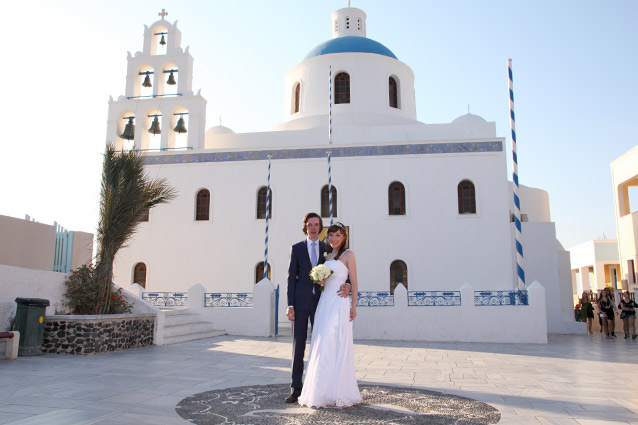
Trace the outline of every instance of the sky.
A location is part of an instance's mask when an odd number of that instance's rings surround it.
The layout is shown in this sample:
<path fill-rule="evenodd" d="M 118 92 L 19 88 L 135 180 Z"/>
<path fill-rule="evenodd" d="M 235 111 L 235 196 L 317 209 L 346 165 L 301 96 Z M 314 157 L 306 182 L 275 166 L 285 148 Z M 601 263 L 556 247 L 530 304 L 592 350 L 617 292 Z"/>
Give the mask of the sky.
<path fill-rule="evenodd" d="M 151 25 L 165 7 L 170 22 L 178 21 L 183 47 L 189 46 L 194 62 L 193 91 L 200 89 L 207 103 L 207 127 L 221 123 L 237 132 L 267 131 L 283 120 L 284 74 L 303 59 L 313 47 L 331 37 L 331 12 L 348 5 L 346 0 L 240 0 L 120 1 L 25 0 L 4 5 L 3 63 L 0 67 L 0 113 L 5 117 L 0 145 L 0 214 L 21 218 L 27 214 L 43 224 L 59 223 L 67 229 L 94 233 L 97 226 L 101 165 L 105 142 L 108 100 L 124 94 L 127 52 L 142 51 L 144 25 Z M 509 57 L 513 62 L 519 183 L 547 191 L 559 241 L 566 249 L 592 239 L 617 237 L 610 163 L 638 144 L 638 25 L 638 0 L 542 0 L 528 1 L 482 0 L 352 0 L 351 4 L 367 13 L 367 36 L 385 45 L 414 71 L 418 121 L 444 124 L 469 111 L 497 124 L 497 136 L 507 138 L 507 154 L 511 159 L 507 63 Z M 632 212 L 638 208 L 638 190 L 630 193 Z"/>

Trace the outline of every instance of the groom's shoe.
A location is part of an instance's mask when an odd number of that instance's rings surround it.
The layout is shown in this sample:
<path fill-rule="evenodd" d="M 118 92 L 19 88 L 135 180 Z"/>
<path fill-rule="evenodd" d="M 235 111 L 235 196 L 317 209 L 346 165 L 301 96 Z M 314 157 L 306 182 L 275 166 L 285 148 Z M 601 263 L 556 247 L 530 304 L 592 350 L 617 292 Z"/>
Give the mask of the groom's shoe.
<path fill-rule="evenodd" d="M 285 400 L 286 403 L 296 403 L 301 393 L 301 389 L 295 388 L 291 388 L 291 392 L 290 394 Z"/>

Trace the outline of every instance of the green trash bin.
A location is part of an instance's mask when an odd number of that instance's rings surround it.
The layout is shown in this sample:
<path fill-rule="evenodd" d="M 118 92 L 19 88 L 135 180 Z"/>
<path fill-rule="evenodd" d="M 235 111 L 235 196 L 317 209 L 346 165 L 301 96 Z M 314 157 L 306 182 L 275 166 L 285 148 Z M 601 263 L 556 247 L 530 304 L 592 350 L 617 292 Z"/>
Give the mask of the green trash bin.
<path fill-rule="evenodd" d="M 14 329 L 20 332 L 19 350 L 18 356 L 34 356 L 44 354 L 41 348 L 43 343 L 44 321 L 46 307 L 50 305 L 49 300 L 36 298 L 15 298 L 17 304 L 16 317 Z"/>

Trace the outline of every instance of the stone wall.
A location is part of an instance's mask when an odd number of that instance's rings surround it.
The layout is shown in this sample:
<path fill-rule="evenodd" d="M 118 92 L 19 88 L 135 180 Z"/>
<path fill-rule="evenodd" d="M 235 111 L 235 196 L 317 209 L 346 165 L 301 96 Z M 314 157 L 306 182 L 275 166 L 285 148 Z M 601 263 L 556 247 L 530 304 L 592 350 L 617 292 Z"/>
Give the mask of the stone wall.
<path fill-rule="evenodd" d="M 153 344 L 155 323 L 155 315 L 121 314 L 119 315 L 100 315 L 92 316 L 66 315 L 46 316 L 42 350 L 46 353 L 69 354 L 93 354 L 147 346 Z"/>

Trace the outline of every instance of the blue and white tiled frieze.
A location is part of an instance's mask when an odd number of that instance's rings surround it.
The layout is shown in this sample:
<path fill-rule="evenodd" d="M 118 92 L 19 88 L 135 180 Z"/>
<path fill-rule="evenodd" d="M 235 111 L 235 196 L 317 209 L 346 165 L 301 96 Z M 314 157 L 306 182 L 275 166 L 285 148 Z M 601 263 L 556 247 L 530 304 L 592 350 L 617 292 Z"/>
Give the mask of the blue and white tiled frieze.
<path fill-rule="evenodd" d="M 186 306 L 188 298 L 188 293 L 184 292 L 143 292 L 142 299 L 147 301 L 158 307 L 177 307 Z"/>
<path fill-rule="evenodd" d="M 253 307 L 253 293 L 205 293 L 205 307 Z"/>
<path fill-rule="evenodd" d="M 408 291 L 408 306 L 461 306 L 461 291 Z"/>
<path fill-rule="evenodd" d="M 476 306 L 501 306 L 528 305 L 528 293 L 525 289 L 521 291 L 517 290 L 507 290 L 505 291 L 475 291 L 474 296 L 474 301 Z"/>
<path fill-rule="evenodd" d="M 212 152 L 195 153 L 163 154 L 157 155 L 149 154 L 145 155 L 145 165 L 194 163 L 223 162 L 266 160 L 271 156 L 273 160 L 316 158 L 326 158 L 329 150 L 332 158 L 347 157 L 362 157 L 408 155 L 450 154 L 486 152 L 499 152 L 503 150 L 502 141 L 485 141 L 483 142 L 435 143 L 367 146 L 333 146 L 322 148 L 310 148 L 288 149 Z"/>
<path fill-rule="evenodd" d="M 377 292 L 373 291 L 364 291 L 358 292 L 357 307 L 377 307 L 394 306 L 394 295 L 390 295 L 388 291 Z"/>

